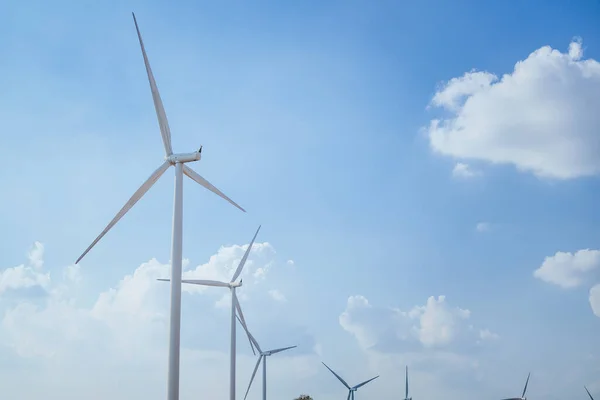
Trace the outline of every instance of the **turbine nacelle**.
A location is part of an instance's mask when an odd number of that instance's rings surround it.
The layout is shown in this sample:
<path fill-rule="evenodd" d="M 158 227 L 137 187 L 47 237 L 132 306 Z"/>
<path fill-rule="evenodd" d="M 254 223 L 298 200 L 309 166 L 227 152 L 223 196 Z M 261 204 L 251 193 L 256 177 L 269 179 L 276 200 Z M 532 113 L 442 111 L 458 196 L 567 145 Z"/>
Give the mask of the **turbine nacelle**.
<path fill-rule="evenodd" d="M 183 163 L 198 161 L 201 159 L 201 147 L 200 150 L 195 152 L 190 153 L 170 154 L 172 155 L 165 156 L 165 160 L 169 162 L 170 164 Z"/>

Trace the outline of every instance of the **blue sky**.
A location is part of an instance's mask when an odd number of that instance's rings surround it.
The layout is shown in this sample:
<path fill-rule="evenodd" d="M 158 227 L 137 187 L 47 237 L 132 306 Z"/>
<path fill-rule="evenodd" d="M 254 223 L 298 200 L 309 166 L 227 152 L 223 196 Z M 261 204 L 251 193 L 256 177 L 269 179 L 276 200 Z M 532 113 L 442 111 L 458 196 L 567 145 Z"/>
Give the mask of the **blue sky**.
<path fill-rule="evenodd" d="M 365 396 L 395 396 L 405 363 L 410 365 L 414 397 L 505 397 L 519 394 L 528 372 L 532 372 L 530 395 L 544 397 L 585 396 L 582 385 L 599 394 L 600 269 L 597 161 L 600 94 L 600 52 L 599 3 L 589 0 L 573 6 L 557 0 L 491 5 L 473 1 L 435 2 L 238 2 L 215 3 L 105 2 L 9 4 L 0 16 L 1 145 L 5 167 L 0 173 L 4 196 L 0 196 L 0 304 L 4 317 L 0 326 L 1 382 L 15 396 L 44 394 L 64 399 L 66 385 L 78 381 L 68 392 L 74 398 L 90 391 L 118 399 L 144 392 L 150 399 L 165 396 L 167 289 L 152 280 L 169 272 L 173 173 L 171 169 L 75 269 L 71 264 L 163 159 L 160 135 L 130 11 L 135 11 L 170 123 L 175 152 L 193 151 L 203 144 L 203 160 L 192 167 L 249 211 L 245 215 L 187 179 L 184 184 L 184 252 L 190 274 L 227 278 L 257 226 L 263 224 L 241 299 L 251 330 L 275 347 L 298 343 L 298 350 L 270 361 L 270 395 L 290 399 L 306 391 L 318 399 L 340 398 L 345 392 L 319 361 L 357 382 L 379 373 L 381 378 L 360 390 Z M 220 306 L 222 293 L 207 291 L 184 295 L 182 393 L 193 394 L 195 378 L 221 399 L 227 395 L 227 309 Z M 245 389 L 254 360 L 240 340 L 239 390 Z M 101 392 L 100 382 L 124 378 L 127 369 L 126 390 Z M 19 389 L 34 370 L 36 388 Z M 91 371 L 76 367 L 85 361 Z"/>

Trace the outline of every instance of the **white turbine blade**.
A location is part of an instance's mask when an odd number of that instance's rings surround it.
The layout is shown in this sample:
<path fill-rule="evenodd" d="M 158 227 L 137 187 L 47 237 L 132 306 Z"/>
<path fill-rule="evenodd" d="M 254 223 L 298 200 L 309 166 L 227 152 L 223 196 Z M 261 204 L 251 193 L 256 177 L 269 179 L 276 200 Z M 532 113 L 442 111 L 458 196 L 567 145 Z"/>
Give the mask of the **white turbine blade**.
<path fill-rule="evenodd" d="M 217 281 L 211 280 L 191 280 L 185 279 L 181 281 L 183 283 L 199 285 L 207 286 L 220 287 L 229 287 L 229 284 L 224 282 Z"/>
<path fill-rule="evenodd" d="M 521 397 L 524 398 L 525 398 L 525 396 L 528 384 L 530 377 L 530 373 L 529 373 L 527 378 L 525 386 Z"/>
<path fill-rule="evenodd" d="M 591 394 L 587 388 L 587 387 L 584 386 L 585 389 L 591 400 L 595 400 L 594 399 Z"/>
<path fill-rule="evenodd" d="M 244 398 L 244 400 L 245 400 L 247 396 L 258 368 L 263 357 L 261 354 L 258 359 L 251 377 L 251 379 L 245 395 Z"/>
<path fill-rule="evenodd" d="M 236 316 L 240 322 L 243 328 L 246 333 L 252 349 L 252 350 L 255 355 L 254 346 L 254 345 L 252 341 L 252 338 L 247 327 L 245 319 L 235 291 L 233 291 L 233 298 L 236 310 Z"/>
<path fill-rule="evenodd" d="M 260 224 L 252 240 L 247 249 L 236 270 L 230 282 L 234 282 L 239 276 L 247 260 L 252 247 L 255 240 L 260 230 L 261 227 Z"/>
<path fill-rule="evenodd" d="M 237 298 L 237 295 L 235 295 L 234 299 L 237 312 L 238 318 L 249 339 L 251 343 L 259 352 L 259 353 L 263 353 L 258 343 L 251 333 L 249 331 L 246 324 L 245 319 L 242 312 L 241 307 Z"/>
<path fill-rule="evenodd" d="M 168 156 L 172 155 L 171 136 L 167 118 L 161 98 L 152 72 L 145 49 L 134 12 L 132 13 L 138 37 L 142 52 L 150 86 L 156 113 L 166 154 Z"/>
<path fill-rule="evenodd" d="M 406 365 L 405 382 L 405 399 L 408 399 L 408 369 Z"/>
<path fill-rule="evenodd" d="M 350 399 L 352 392 L 353 391 L 349 390 L 347 400 L 351 400 Z"/>
<path fill-rule="evenodd" d="M 93 247 L 139 200 L 156 182 L 160 177 L 170 166 L 169 162 L 165 161 L 138 189 L 99 235 L 75 262 L 76 265 Z"/>
<path fill-rule="evenodd" d="M 337 377 L 339 381 L 345 385 L 349 390 L 351 389 L 349 385 L 336 373 L 323 362 L 322 362 L 324 366 Z"/>
<path fill-rule="evenodd" d="M 291 346 L 289 347 L 281 348 L 269 351 L 270 354 L 274 354 L 287 350 L 298 347 L 296 346 Z"/>
<path fill-rule="evenodd" d="M 224 282 L 217 281 L 211 280 L 189 280 L 185 279 L 181 281 L 183 283 L 201 285 L 205 286 L 222 287 L 229 287 L 229 284 Z M 166 278 L 157 278 L 158 281 L 161 281 L 170 282 L 170 279 Z"/>
<path fill-rule="evenodd" d="M 237 313 L 236 312 L 236 317 L 241 326 L 244 328 L 245 332 L 246 331 L 250 346 L 254 356 L 256 353 L 254 347 L 254 346 L 246 328 L 244 325 L 244 324 L 239 317 Z"/>
<path fill-rule="evenodd" d="M 222 192 L 201 176 L 186 165 L 184 163 L 183 167 L 183 171 L 187 176 L 201 185 L 224 199 L 242 211 L 246 212 L 244 209 L 228 197 Z"/>
<path fill-rule="evenodd" d="M 361 387 L 370 382 L 379 377 L 380 376 L 375 376 L 377 377 L 374 377 L 355 386 L 354 385 L 354 389 L 357 389 Z"/>

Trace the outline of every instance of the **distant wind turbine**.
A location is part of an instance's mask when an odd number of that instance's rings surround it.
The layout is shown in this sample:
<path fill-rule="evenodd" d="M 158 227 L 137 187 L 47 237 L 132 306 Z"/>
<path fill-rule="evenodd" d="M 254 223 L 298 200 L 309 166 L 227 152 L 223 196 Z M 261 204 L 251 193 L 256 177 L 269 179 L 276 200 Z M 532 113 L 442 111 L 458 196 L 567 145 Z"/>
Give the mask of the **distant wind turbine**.
<path fill-rule="evenodd" d="M 263 351 L 256 340 L 253 336 L 248 330 L 246 325 L 244 322 L 240 321 L 248 336 L 251 342 L 258 351 L 259 353 L 259 357 L 256 364 L 251 377 L 244 399 L 245 400 L 248 394 L 257 371 L 262 360 L 263 366 L 262 376 L 263 386 L 262 390 L 263 396 L 262 395 L 263 400 L 266 400 L 267 387 L 266 372 L 266 357 L 270 356 L 274 354 L 288 350 L 298 346 L 293 346 Z"/>
<path fill-rule="evenodd" d="M 412 400 L 412 396 L 410 399 L 408 396 L 409 389 L 408 376 L 408 368 L 406 365 L 405 380 L 405 399 L 403 400 Z"/>
<path fill-rule="evenodd" d="M 595 400 L 594 399 L 591 394 L 587 388 L 587 387 L 584 386 L 585 389 L 591 400 Z"/>
<path fill-rule="evenodd" d="M 503 399 L 506 400 L 525 400 L 527 399 L 525 396 L 528 385 L 529 380 L 530 376 L 530 373 L 529 373 L 527 378 L 526 383 L 524 387 L 524 389 L 521 397 L 515 398 Z"/>
<path fill-rule="evenodd" d="M 373 380 L 379 377 L 379 375 L 361 383 L 351 387 L 336 373 L 329 367 L 323 362 L 322 362 L 325 367 L 334 375 L 335 375 L 340 382 L 349 390 L 347 400 L 354 400 L 355 395 L 354 394 L 357 390 L 359 388 L 363 386 Z"/>
<path fill-rule="evenodd" d="M 245 212 L 241 207 L 201 176 L 184 164 L 200 160 L 202 147 L 196 152 L 174 154 L 172 150 L 170 129 L 159 92 L 151 70 L 137 22 L 134 14 L 132 13 L 148 77 L 165 151 L 165 160 L 161 165 L 139 188 L 99 235 L 75 262 L 77 264 L 92 248 L 144 195 L 157 181 L 170 166 L 175 166 L 175 185 L 172 234 L 170 315 L 167 400 L 179 400 L 179 394 L 180 327 L 181 313 L 182 242 L 183 185 L 183 174 L 224 199 L 236 207 Z"/>
<path fill-rule="evenodd" d="M 245 252 L 241 260 L 230 281 L 231 282 L 225 282 L 210 280 L 182 280 L 182 283 L 185 283 L 206 286 L 225 287 L 230 289 L 232 298 L 231 299 L 231 325 L 230 329 L 231 333 L 230 342 L 230 399 L 235 400 L 235 386 L 236 364 L 236 310 L 242 319 L 241 322 L 243 327 L 245 323 L 242 312 L 236 294 L 236 288 L 242 286 L 242 280 L 235 282 L 240 275 L 247 260 L 252 247 L 261 227 L 259 226 L 251 242 Z M 160 281 L 169 281 L 169 279 L 157 279 Z"/>

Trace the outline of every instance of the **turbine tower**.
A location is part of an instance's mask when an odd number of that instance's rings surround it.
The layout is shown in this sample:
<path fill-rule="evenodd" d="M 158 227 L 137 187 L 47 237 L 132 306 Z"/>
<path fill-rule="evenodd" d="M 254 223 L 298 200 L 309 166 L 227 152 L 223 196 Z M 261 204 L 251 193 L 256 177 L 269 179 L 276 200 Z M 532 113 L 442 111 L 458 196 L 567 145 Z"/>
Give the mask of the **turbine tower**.
<path fill-rule="evenodd" d="M 182 283 L 192 284 L 206 286 L 225 287 L 230 289 L 231 293 L 231 325 L 230 329 L 231 333 L 230 340 L 230 399 L 235 400 L 235 386 L 236 364 L 236 309 L 241 317 L 240 323 L 245 327 L 245 321 L 238 302 L 236 294 L 236 288 L 242 286 L 242 280 L 235 282 L 240 275 L 247 260 L 252 247 L 261 227 L 259 226 L 251 242 L 245 252 L 241 260 L 230 281 L 231 282 L 225 282 L 210 280 L 181 280 Z M 160 281 L 169 281 L 169 279 L 157 279 Z"/>
<path fill-rule="evenodd" d="M 524 389 L 521 397 L 515 398 L 503 399 L 506 400 L 526 400 L 525 394 L 527 389 L 530 376 L 530 373 L 529 373 L 527 378 L 526 383 L 524 387 Z"/>
<path fill-rule="evenodd" d="M 359 388 L 363 386 L 373 380 L 379 377 L 379 375 L 361 383 L 351 387 L 336 373 L 329 367 L 323 362 L 322 362 L 325 367 L 334 375 L 335 375 L 340 382 L 349 390 L 347 400 L 354 400 L 355 395 L 354 394 L 357 390 Z"/>
<path fill-rule="evenodd" d="M 587 388 L 587 387 L 584 386 L 585 389 L 587 393 L 591 400 L 595 400 L 594 399 L 591 394 Z"/>
<path fill-rule="evenodd" d="M 262 360 L 263 363 L 262 379 L 263 381 L 262 395 L 263 400 L 266 400 L 267 387 L 266 370 L 266 361 L 268 356 L 291 349 L 298 346 L 293 346 L 263 351 L 256 340 L 251 334 L 248 330 L 246 324 L 240 321 L 248 336 L 250 340 L 252 345 L 257 349 L 259 353 L 259 357 L 256 364 L 251 377 L 244 399 L 245 400 L 248 394 L 254 378 Z"/>
<path fill-rule="evenodd" d="M 172 234 L 170 314 L 167 400 L 179 400 L 180 338 L 181 298 L 182 254 L 182 224 L 183 202 L 183 174 L 224 199 L 236 207 L 245 212 L 245 210 L 185 164 L 200 160 L 202 147 L 196 152 L 174 154 L 172 150 L 170 128 L 158 89 L 150 67 L 135 15 L 132 13 L 145 65 L 165 151 L 165 160 L 137 190 L 99 235 L 75 262 L 77 264 L 92 248 L 144 195 L 156 182 L 170 166 L 175 166 L 175 183 Z"/>
<path fill-rule="evenodd" d="M 406 365 L 405 380 L 405 399 L 403 400 L 412 400 L 412 396 L 410 399 L 408 396 L 409 389 L 408 376 L 408 368 Z"/>

